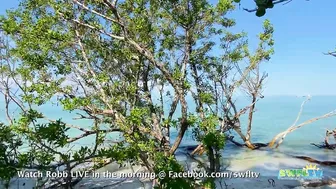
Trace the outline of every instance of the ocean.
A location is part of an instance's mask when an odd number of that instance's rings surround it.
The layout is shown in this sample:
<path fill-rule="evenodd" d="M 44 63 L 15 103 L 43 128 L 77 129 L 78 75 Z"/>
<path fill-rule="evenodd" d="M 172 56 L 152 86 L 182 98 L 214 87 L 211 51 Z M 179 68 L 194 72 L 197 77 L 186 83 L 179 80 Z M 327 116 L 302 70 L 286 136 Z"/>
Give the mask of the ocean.
<path fill-rule="evenodd" d="M 257 102 L 253 119 L 251 140 L 254 142 L 260 142 L 264 143 L 268 142 L 278 133 L 285 130 L 293 124 L 299 112 L 301 104 L 305 98 L 292 96 L 267 96 Z M 286 138 L 281 147 L 284 149 L 297 147 L 301 149 L 312 150 L 317 149 L 309 144 L 323 142 L 326 129 L 332 129 L 336 128 L 336 116 L 334 117 L 326 118 L 307 125 L 289 134 Z M 331 111 L 336 109 L 336 96 L 313 96 L 305 105 L 299 121 L 296 123 L 298 124 L 315 117 L 323 115 Z M 92 123 L 88 120 L 74 120 L 73 118 L 78 116 L 75 111 L 71 112 L 62 111 L 61 107 L 55 104 L 47 104 L 37 108 L 47 117 L 54 120 L 59 119 L 67 123 L 81 126 L 82 127 L 89 128 Z M 247 97 L 237 97 L 237 107 L 240 109 L 251 103 Z M 193 140 L 191 130 L 189 129 L 184 138 L 182 145 L 196 144 Z M 0 121 L 6 122 L 4 106 L 4 101 L 0 99 L 0 112 Z M 246 113 L 241 120 L 243 132 L 246 133 L 247 117 Z M 74 136 L 78 134 L 78 130 L 70 130 L 70 136 Z M 171 138 L 173 141 L 176 136 L 176 130 L 172 129 Z M 189 111 L 193 111 L 194 107 L 189 105 Z M 17 111 L 17 109 L 11 109 L 11 112 Z M 240 140 L 240 138 L 235 136 L 236 140 Z M 234 131 L 231 133 L 236 136 Z M 176 112 L 179 113 L 179 107 Z"/>
<path fill-rule="evenodd" d="M 268 149 L 252 150 L 245 148 L 238 147 L 228 141 L 222 151 L 222 164 L 226 171 L 253 171 L 259 173 L 264 180 L 268 178 L 277 178 L 280 169 L 301 169 L 311 163 L 309 162 L 292 156 L 307 156 L 322 161 L 336 161 L 335 150 L 320 149 L 309 144 L 323 142 L 326 129 L 336 129 L 336 116 L 334 117 L 326 118 L 304 126 L 293 132 L 288 134 L 284 141 L 278 149 Z M 285 130 L 292 125 L 296 118 L 304 98 L 292 96 L 266 96 L 257 103 L 252 126 L 252 142 L 268 143 L 277 133 Z M 336 96 L 314 96 L 306 104 L 298 124 L 315 117 L 318 117 L 336 109 Z M 47 104 L 38 108 L 50 119 L 61 119 L 66 123 L 78 125 L 89 128 L 93 124 L 86 120 L 72 120 L 77 116 L 75 112 L 65 112 L 58 106 L 54 104 Z M 319 169 L 323 171 L 324 178 L 335 178 L 336 172 L 336 168 L 329 166 L 317 165 Z M 95 137 L 93 136 L 75 142 L 76 147 L 70 146 L 74 149 L 83 146 L 92 146 Z M 191 131 L 188 130 L 180 146 L 196 145 L 198 143 L 193 140 Z M 250 103 L 246 97 L 237 97 L 237 107 L 242 108 Z M 188 157 L 183 154 L 183 150 L 179 150 L 176 156 L 181 162 L 188 161 L 192 161 Z M 4 106 L 3 101 L 0 101 L 0 121 L 5 122 Z M 243 132 L 246 133 L 247 115 L 244 115 L 241 120 Z M 172 143 L 176 137 L 177 131 L 172 128 L 171 135 Z M 79 134 L 77 130 L 70 130 L 68 135 L 75 136 Z M 111 140 L 118 138 L 119 134 L 108 135 Z M 233 130 L 232 134 L 238 142 L 242 142 Z M 207 161 L 206 156 L 200 157 L 202 160 Z M 194 107 L 190 106 L 188 111 L 193 111 Z M 106 166 L 103 170 L 109 170 L 110 166 Z M 275 180 L 275 185 L 280 181 Z M 259 179 L 258 182 L 266 182 Z M 324 188 L 334 188 L 332 186 Z"/>
<path fill-rule="evenodd" d="M 293 124 L 296 119 L 301 107 L 301 105 L 305 98 L 293 96 L 267 96 L 257 102 L 253 119 L 251 141 L 254 142 L 267 143 L 280 132 L 285 130 Z M 316 147 L 309 144 L 312 143 L 319 143 L 324 141 L 324 137 L 327 129 L 336 129 L 336 116 L 328 118 L 319 120 L 310 124 L 304 126 L 288 134 L 281 146 L 277 150 L 285 153 L 307 155 L 314 155 L 323 160 L 336 160 L 335 152 L 331 153 L 327 149 L 327 151 L 319 149 Z M 297 124 L 299 124 L 315 117 L 321 116 L 336 109 L 336 96 L 313 96 L 305 105 L 300 118 Z M 247 98 L 242 98 L 237 101 L 238 107 L 242 108 L 250 103 Z M 185 137 L 182 145 L 193 143 L 191 132 L 188 132 Z M 241 121 L 243 133 L 246 133 L 247 117 L 247 113 L 242 117 Z M 238 142 L 242 142 L 233 130 L 232 134 Z M 231 145 L 226 145 L 227 151 L 235 147 Z"/>

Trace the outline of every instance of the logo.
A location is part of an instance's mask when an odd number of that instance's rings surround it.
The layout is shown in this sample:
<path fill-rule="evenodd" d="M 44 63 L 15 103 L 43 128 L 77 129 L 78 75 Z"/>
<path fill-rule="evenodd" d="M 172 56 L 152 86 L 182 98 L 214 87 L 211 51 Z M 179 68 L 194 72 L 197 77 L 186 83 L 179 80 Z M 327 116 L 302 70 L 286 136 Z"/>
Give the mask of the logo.
<path fill-rule="evenodd" d="M 283 169 L 279 170 L 278 180 L 279 179 L 300 179 L 311 180 L 318 179 L 322 179 L 323 175 L 323 171 L 315 166 L 317 165 L 308 164 L 307 166 L 302 169 Z"/>

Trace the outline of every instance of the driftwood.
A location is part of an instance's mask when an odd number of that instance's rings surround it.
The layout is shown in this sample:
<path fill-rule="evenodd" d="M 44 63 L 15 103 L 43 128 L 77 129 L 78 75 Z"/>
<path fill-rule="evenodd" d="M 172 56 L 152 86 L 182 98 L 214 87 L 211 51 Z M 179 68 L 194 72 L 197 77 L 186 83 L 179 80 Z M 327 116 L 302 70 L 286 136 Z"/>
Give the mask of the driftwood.
<path fill-rule="evenodd" d="M 319 148 L 322 148 L 331 150 L 335 150 L 336 148 L 336 144 L 329 144 L 323 143 L 319 144 L 311 143 L 311 145 L 313 145 Z"/>
<path fill-rule="evenodd" d="M 228 140 L 234 144 L 240 147 L 249 147 L 245 144 L 243 144 L 238 142 L 233 139 L 234 138 L 233 136 L 229 136 L 228 138 L 227 136 L 227 140 Z M 251 143 L 256 147 L 253 149 L 258 149 L 262 147 L 267 147 L 268 145 L 268 143 Z"/>
<path fill-rule="evenodd" d="M 295 156 L 291 155 L 291 157 L 292 157 L 305 160 L 309 162 L 318 164 L 326 166 L 336 166 L 336 161 L 323 161 L 317 160 L 313 158 L 306 156 Z M 182 147 L 184 151 L 192 152 L 190 154 L 191 156 L 196 155 L 202 155 L 204 152 L 205 151 L 203 147 L 201 148 L 197 145 L 192 145 L 194 146 L 190 146 Z M 240 147 L 248 147 L 246 146 L 248 145 L 239 143 L 233 140 L 233 136 L 229 137 L 228 136 L 228 140 Z M 257 150 L 258 149 L 263 147 L 267 147 L 269 145 L 266 143 L 255 143 L 252 145 L 255 145 Z"/>
<path fill-rule="evenodd" d="M 331 149 L 331 150 L 336 149 L 336 144 L 330 144 L 328 140 L 328 138 L 332 136 L 336 141 L 336 129 L 335 129 L 331 131 L 327 130 L 325 139 L 324 143 L 320 144 L 321 145 L 312 143 L 310 144 L 320 148 Z M 291 155 L 292 157 L 305 160 L 309 162 L 327 166 L 336 166 L 336 161 L 320 161 L 310 157 L 304 156 L 295 156 Z M 192 146 L 189 146 L 183 147 L 183 151 L 187 151 L 189 152 L 191 151 L 190 155 L 192 156 L 196 154 L 198 155 L 202 155 L 205 151 L 203 145 L 196 145 Z M 226 139 L 234 144 L 239 147 L 248 147 L 247 144 L 243 144 L 238 142 L 234 140 L 234 136 L 227 136 L 227 138 Z M 264 148 L 265 147 L 269 147 L 269 143 L 253 143 L 254 149 Z"/>
<path fill-rule="evenodd" d="M 308 161 L 312 163 L 314 163 L 327 166 L 336 166 L 336 161 L 320 161 L 310 157 L 304 156 L 291 156 L 299 159 L 302 159 Z"/>
<path fill-rule="evenodd" d="M 336 149 L 336 144 L 330 144 L 328 140 L 328 138 L 332 136 L 335 140 L 336 142 L 336 127 L 335 129 L 331 131 L 329 130 L 326 131 L 326 134 L 324 142 L 321 144 L 317 144 L 311 143 L 311 145 L 317 146 L 319 148 L 329 149 L 332 150 Z"/>
<path fill-rule="evenodd" d="M 291 156 L 299 159 L 302 159 L 308 161 L 312 163 L 316 163 L 321 165 L 330 166 L 336 166 L 336 161 L 320 161 L 310 157 L 304 156 Z M 229 137 L 228 136 L 228 140 L 235 144 L 236 145 L 240 147 L 248 147 L 244 144 L 242 144 L 237 142 L 233 140 L 233 136 Z M 263 143 L 254 143 L 254 144 L 257 148 L 255 149 L 263 147 L 267 147 L 269 145 L 266 143 L 267 144 Z M 335 146 L 336 146 L 336 145 L 332 145 Z"/>
<path fill-rule="evenodd" d="M 303 183 L 303 187 L 318 187 L 331 185 L 336 184 L 336 181 L 334 180 L 320 180 L 322 181 L 315 182 L 311 182 Z"/>
<path fill-rule="evenodd" d="M 283 142 L 285 137 L 290 133 L 306 125 L 314 122 L 318 120 L 334 116 L 336 115 L 336 110 L 334 110 L 324 115 L 317 117 L 313 118 L 302 123 L 297 125 L 296 124 L 298 121 L 301 115 L 303 108 L 304 105 L 306 101 L 310 99 L 308 98 L 307 100 L 302 103 L 300 111 L 293 125 L 286 130 L 280 133 L 273 138 L 269 144 L 270 149 L 271 148 L 275 145 L 275 149 L 276 147 L 277 149 L 282 142 Z M 275 144 L 277 142 L 276 146 Z M 280 139 L 279 141 L 277 140 Z"/>
<path fill-rule="evenodd" d="M 328 140 L 329 137 L 333 136 L 335 139 L 336 142 L 336 129 L 335 129 L 332 131 L 327 130 L 325 140 L 323 143 L 319 144 L 311 143 L 311 145 L 313 145 L 319 148 L 329 149 L 332 150 L 336 149 L 336 144 L 330 144 Z M 233 139 L 235 137 L 231 136 L 230 136 L 226 138 L 228 140 L 237 146 L 242 147 L 249 147 L 245 144 L 243 144 L 238 142 Z M 269 143 L 251 143 L 256 147 L 253 149 L 258 149 L 262 147 L 266 147 L 269 146 Z"/>
<path fill-rule="evenodd" d="M 321 165 L 330 166 L 336 166 L 336 161 L 320 161 L 310 157 L 304 156 L 291 156 L 299 159 L 302 159 L 308 161 L 312 163 L 316 163 Z M 237 142 L 233 140 L 233 137 L 228 137 L 228 140 L 235 144 L 236 145 L 240 147 L 248 147 L 244 144 L 242 144 Z M 266 143 L 267 144 L 263 143 L 254 143 L 254 144 L 256 147 L 256 149 L 263 147 L 267 147 L 269 145 Z M 335 146 L 336 146 L 336 145 L 332 145 Z"/>
<path fill-rule="evenodd" d="M 196 155 L 194 154 L 200 155 L 204 154 L 205 150 L 204 146 L 201 143 L 200 145 L 196 145 L 190 146 L 180 147 L 180 148 L 185 150 L 186 151 L 191 151 L 190 155 Z M 228 136 L 226 139 L 236 145 L 240 147 L 250 147 L 246 144 L 243 144 L 238 142 L 232 139 L 235 137 L 231 136 Z M 268 145 L 268 143 L 251 143 L 254 147 L 254 149 L 258 149 L 263 147 L 267 147 Z"/>

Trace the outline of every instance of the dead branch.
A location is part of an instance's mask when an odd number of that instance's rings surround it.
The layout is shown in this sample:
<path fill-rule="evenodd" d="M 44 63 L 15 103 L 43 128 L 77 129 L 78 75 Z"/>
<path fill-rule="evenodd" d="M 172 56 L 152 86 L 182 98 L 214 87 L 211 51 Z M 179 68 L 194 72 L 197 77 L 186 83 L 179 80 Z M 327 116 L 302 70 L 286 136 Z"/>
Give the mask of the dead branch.
<path fill-rule="evenodd" d="M 98 12 L 92 9 L 91 9 L 83 4 L 76 0 L 73 0 L 74 4 L 75 3 L 86 10 L 105 19 L 118 24 L 121 25 L 121 23 L 114 19 Z"/>
<path fill-rule="evenodd" d="M 308 188 L 313 188 L 325 186 L 336 184 L 336 180 L 334 179 L 329 180 L 329 179 L 327 180 L 323 180 L 315 182 L 311 182 L 303 183 L 303 187 Z"/>
<path fill-rule="evenodd" d="M 83 57 L 89 71 L 95 79 L 97 79 L 97 75 L 92 67 L 90 63 L 84 46 L 81 39 L 80 34 L 78 31 L 79 30 L 75 30 L 76 35 L 78 44 L 80 48 L 79 50 L 81 51 Z M 99 90 L 103 98 L 102 100 L 104 101 L 109 108 L 112 108 L 108 102 L 107 96 L 100 82 L 96 82 L 96 83 L 99 88 Z"/>
<path fill-rule="evenodd" d="M 234 144 L 239 147 L 247 147 L 251 148 L 246 144 L 242 144 L 238 142 L 233 139 L 235 137 L 231 136 L 228 136 L 227 139 L 228 140 Z M 250 144 L 254 146 L 253 150 L 254 149 L 255 150 L 263 147 L 267 147 L 269 145 L 266 143 L 267 144 L 263 143 L 252 143 Z"/>
<path fill-rule="evenodd" d="M 233 139 L 234 137 L 235 136 L 230 136 L 226 138 L 228 139 L 226 140 L 228 140 L 234 144 L 240 147 L 243 147 L 245 145 L 238 142 Z"/>
<path fill-rule="evenodd" d="M 296 119 L 290 128 L 294 127 L 296 125 L 300 118 L 305 104 L 306 104 L 306 102 L 310 100 L 311 97 L 309 96 L 308 95 L 307 99 L 302 102 L 299 113 L 298 114 Z M 287 134 L 284 134 L 278 143 L 276 147 L 277 149 L 278 147 L 283 141 Z M 273 145 L 272 143 L 271 146 Z"/>
<path fill-rule="evenodd" d="M 335 140 L 336 142 L 336 127 L 335 129 L 331 131 L 329 130 L 326 131 L 325 142 L 326 145 L 330 145 L 328 141 L 328 138 L 332 136 Z"/>
<path fill-rule="evenodd" d="M 205 150 L 203 144 L 198 145 L 193 151 L 192 151 L 190 155 L 193 156 L 195 154 L 203 155 L 201 154 L 203 154 Z"/>
<path fill-rule="evenodd" d="M 336 162 L 334 161 L 320 161 L 310 157 L 304 156 L 292 156 L 296 158 L 305 160 L 309 162 L 318 164 L 328 166 L 335 166 L 336 164 Z"/>
<path fill-rule="evenodd" d="M 274 143 L 276 142 L 278 138 L 282 137 L 282 138 L 278 143 L 276 147 L 277 148 L 281 143 L 287 134 L 306 125 L 325 118 L 331 117 L 336 115 L 336 110 L 334 110 L 324 115 L 314 118 L 313 118 L 302 123 L 298 125 L 294 126 L 291 127 L 275 136 L 271 141 L 269 144 L 269 147 L 273 147 Z"/>
<path fill-rule="evenodd" d="M 311 145 L 313 145 L 319 148 L 323 148 L 332 150 L 336 149 L 336 144 L 330 144 L 328 140 L 329 137 L 333 137 L 335 140 L 336 142 L 336 129 L 332 130 L 333 131 L 328 130 L 326 131 L 326 135 L 324 141 L 325 142 L 321 144 L 317 144 L 311 143 Z"/>
<path fill-rule="evenodd" d="M 336 144 L 328 144 L 328 145 L 324 143 L 320 144 L 311 143 L 311 145 L 316 146 L 316 147 L 325 149 L 334 150 L 336 149 Z"/>

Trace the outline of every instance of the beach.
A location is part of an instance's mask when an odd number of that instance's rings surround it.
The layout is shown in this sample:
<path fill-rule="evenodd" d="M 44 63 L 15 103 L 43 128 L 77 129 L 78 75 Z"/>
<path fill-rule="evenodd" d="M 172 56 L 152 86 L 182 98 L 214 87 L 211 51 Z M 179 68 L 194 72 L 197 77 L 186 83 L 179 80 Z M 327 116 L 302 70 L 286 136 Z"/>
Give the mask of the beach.
<path fill-rule="evenodd" d="M 280 169 L 291 168 L 302 168 L 308 165 L 306 161 L 289 157 L 280 153 L 271 153 L 259 151 L 245 152 L 241 151 L 240 153 L 230 159 L 224 159 L 223 163 L 226 172 L 240 172 L 251 171 L 260 173 L 259 178 L 227 178 L 217 179 L 217 188 L 236 189 L 305 189 L 310 188 L 323 189 L 336 188 L 336 185 L 329 185 L 318 187 L 306 187 L 307 183 L 313 183 L 317 181 L 291 180 L 279 180 L 277 176 Z M 147 179 L 140 178 L 136 179 L 132 178 L 94 178 L 85 178 L 74 187 L 77 189 L 82 189 L 86 188 L 99 189 L 148 189 L 152 187 L 152 183 Z M 100 173 L 107 172 L 113 172 L 118 174 L 144 171 L 146 170 L 138 166 L 134 166 L 132 169 L 128 166 L 120 169 L 117 163 L 113 163 L 99 170 Z M 13 182 L 11 188 L 23 188 L 27 189 L 33 187 L 34 183 L 33 179 L 20 179 Z M 177 157 L 181 163 L 187 166 L 186 168 L 190 170 L 197 169 L 197 162 L 194 161 L 181 153 Z M 325 176 L 324 180 L 335 178 L 336 170 L 334 167 L 329 167 L 317 166 L 323 170 Z"/>

